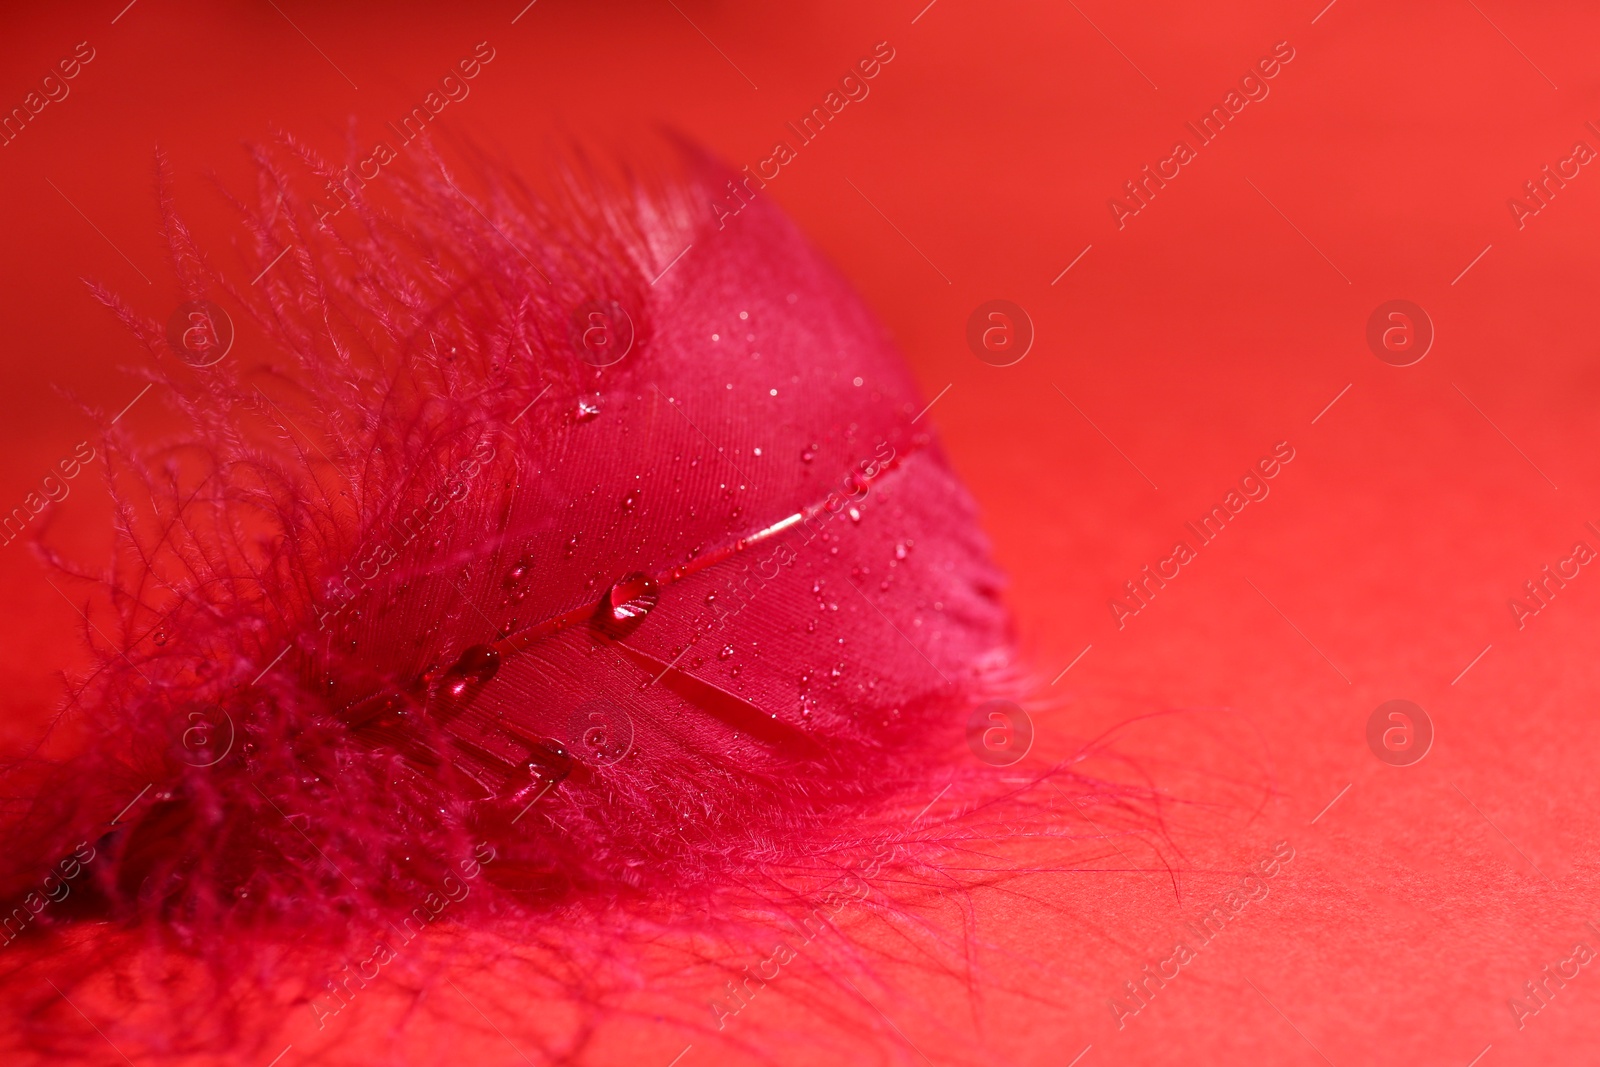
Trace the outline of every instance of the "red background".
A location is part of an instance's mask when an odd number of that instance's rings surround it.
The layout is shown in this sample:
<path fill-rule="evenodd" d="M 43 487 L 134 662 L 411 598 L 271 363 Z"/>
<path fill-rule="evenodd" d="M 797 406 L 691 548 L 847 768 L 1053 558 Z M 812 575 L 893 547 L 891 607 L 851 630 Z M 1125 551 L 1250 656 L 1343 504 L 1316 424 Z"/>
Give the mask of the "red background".
<path fill-rule="evenodd" d="M 1186 867 L 1180 903 L 1169 879 L 1112 870 L 1038 879 L 1023 897 L 980 897 L 981 933 L 1034 959 L 1016 991 L 973 999 L 961 981 L 907 980 L 883 1018 L 864 1009 L 849 1030 L 862 1062 L 1066 1063 L 1095 1062 L 1470 1063 L 1583 1062 L 1599 1033 L 1600 975 L 1586 968 L 1519 1032 L 1506 1001 L 1581 940 L 1600 947 L 1595 889 L 1596 640 L 1600 582 L 1587 567 L 1519 632 L 1507 601 L 1581 539 L 1599 549 L 1595 320 L 1600 178 L 1584 169 L 1519 231 L 1506 201 L 1580 140 L 1600 149 L 1595 11 L 1583 5 L 1454 0 L 1393 7 L 1354 0 L 1185 5 L 902 3 L 534 3 L 431 5 L 193 4 L 116 0 L 11 10 L 0 35 L 0 105 L 10 108 L 83 39 L 97 56 L 0 156 L 0 201 L 7 205 L 0 402 L 0 508 L 12 508 L 94 427 L 62 390 L 112 415 L 137 394 L 135 345 L 85 293 L 80 277 L 100 279 L 159 317 L 175 302 L 156 226 L 153 148 L 168 152 L 182 202 L 219 249 L 233 236 L 206 176 L 245 181 L 244 143 L 284 129 L 337 156 L 349 121 L 365 147 L 481 40 L 498 53 L 440 124 L 531 171 L 572 136 L 625 153 L 660 121 L 738 165 L 754 162 L 881 40 L 897 51 L 870 89 L 766 189 L 854 279 L 903 344 L 955 463 L 983 507 L 1029 658 L 1056 704 L 1038 718 L 1042 752 L 1151 711 L 1196 707 L 1251 742 L 1272 794 L 1258 815 L 1212 834 L 1218 854 Z M 35 737 L 78 653 L 77 616 L 19 542 L 0 549 L 6 742 Z M 1141 963 L 1165 957 L 1178 917 L 1206 908 L 1280 838 L 1297 850 L 1270 894 L 1119 1033 L 1104 1001 Z M 1106 603 L 1279 440 L 1297 456 L 1222 536 L 1119 632 Z M 1296 56 L 1230 127 L 1120 231 L 1106 203 L 1282 40 Z M 1385 767 L 1365 746 L 1367 715 L 1393 697 L 1420 703 L 1438 730 L 1434 749 L 1415 767 Z M 971 309 L 994 297 L 1022 304 L 1038 331 L 1026 360 L 1004 369 L 978 362 L 963 341 Z M 1422 304 L 1438 332 L 1427 358 L 1407 369 L 1384 365 L 1365 346 L 1368 313 L 1395 297 Z M 108 503 L 93 471 L 51 510 L 51 543 L 96 559 L 109 544 Z M 1183 718 L 1144 728 L 1134 750 L 1226 764 L 1229 744 L 1202 744 Z M 611 1042 L 618 1062 L 666 1062 L 682 1041 L 641 1024 Z M 474 1017 L 446 1041 L 484 1040 L 477 1062 L 522 1062 Z M 682 1062 L 743 1062 L 749 1052 L 709 1041 Z M 1123 845 L 1135 866 L 1159 866 L 1152 850 Z M 939 1038 L 942 1024 L 964 1033 L 981 1052 Z M 158 425 L 148 397 L 126 417 Z"/>

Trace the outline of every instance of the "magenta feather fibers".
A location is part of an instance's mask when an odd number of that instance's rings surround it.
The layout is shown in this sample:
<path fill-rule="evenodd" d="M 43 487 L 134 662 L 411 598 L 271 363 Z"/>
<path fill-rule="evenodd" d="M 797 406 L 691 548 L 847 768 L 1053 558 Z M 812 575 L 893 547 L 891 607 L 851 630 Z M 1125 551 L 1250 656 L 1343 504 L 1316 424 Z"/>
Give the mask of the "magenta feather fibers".
<path fill-rule="evenodd" d="M 1014 682 L 1007 617 L 973 507 L 918 413 L 924 405 L 891 342 L 844 280 L 763 197 L 719 229 L 709 205 L 730 176 L 693 156 L 656 184 L 569 178 L 558 196 L 538 197 L 486 166 L 460 178 L 438 164 L 388 176 L 384 205 L 357 193 L 335 220 L 291 188 L 290 166 L 335 176 L 293 145 L 288 164 L 259 151 L 260 199 L 248 207 L 253 273 L 289 251 L 251 286 L 210 268 L 168 203 L 167 228 L 184 299 L 222 304 L 239 316 L 241 341 L 214 364 L 174 349 L 161 324 L 98 290 L 148 350 L 141 372 L 185 423 L 181 433 L 141 444 L 123 422 L 103 441 L 119 536 L 114 568 L 83 586 L 95 667 L 73 687 L 61 725 L 84 741 L 69 759 L 13 767 L 4 827 L 4 889 L 16 899 L 76 849 L 85 873 L 69 903 L 41 911 L 29 937 L 78 917 L 110 918 L 227 969 L 276 940 L 335 956 L 374 922 L 397 922 L 471 873 L 482 888 L 453 914 L 519 921 L 574 904 L 683 901 L 743 885 L 756 900 L 795 872 L 840 870 L 838 856 L 920 805 L 959 747 L 969 709 Z"/>

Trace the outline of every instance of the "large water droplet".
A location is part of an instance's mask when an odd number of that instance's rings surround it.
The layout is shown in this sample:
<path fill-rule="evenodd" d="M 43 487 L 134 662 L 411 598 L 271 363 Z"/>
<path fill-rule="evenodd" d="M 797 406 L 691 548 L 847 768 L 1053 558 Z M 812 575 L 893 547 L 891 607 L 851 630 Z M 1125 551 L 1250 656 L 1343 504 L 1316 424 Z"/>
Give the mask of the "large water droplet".
<path fill-rule="evenodd" d="M 601 412 L 599 395 L 595 394 L 592 398 L 579 398 L 576 416 L 577 422 L 586 422 L 597 418 Z"/>
<path fill-rule="evenodd" d="M 552 739 L 535 744 L 528 754 L 529 760 L 525 767 L 531 783 L 512 795 L 512 803 L 519 805 L 530 805 L 568 777 L 574 766 L 573 758 L 563 744 Z"/>
<path fill-rule="evenodd" d="M 563 779 L 571 770 L 570 755 L 564 746 L 554 741 L 547 741 L 539 745 L 532 754 L 533 760 L 529 765 L 530 770 L 548 777 L 557 772 Z"/>
<path fill-rule="evenodd" d="M 533 560 L 528 556 L 523 556 L 518 561 L 508 572 L 503 580 L 503 586 L 507 589 L 513 589 L 527 577 L 533 565 Z"/>
<path fill-rule="evenodd" d="M 641 572 L 634 572 L 616 583 L 608 590 L 601 603 L 602 620 L 614 628 L 631 628 L 637 625 L 659 602 L 659 586 L 655 579 Z"/>
<path fill-rule="evenodd" d="M 500 667 L 501 654 L 487 644 L 478 644 L 466 649 L 455 664 L 445 673 L 444 688 L 451 696 L 459 699 L 473 686 L 485 683 L 494 677 Z"/>

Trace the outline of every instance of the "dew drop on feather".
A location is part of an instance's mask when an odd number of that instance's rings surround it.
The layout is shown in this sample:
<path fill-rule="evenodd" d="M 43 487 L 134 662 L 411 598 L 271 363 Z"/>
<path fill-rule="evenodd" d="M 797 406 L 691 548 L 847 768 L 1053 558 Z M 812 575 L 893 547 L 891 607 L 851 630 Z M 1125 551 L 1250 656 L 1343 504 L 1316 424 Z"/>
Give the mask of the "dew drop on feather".
<path fill-rule="evenodd" d="M 512 589 L 518 586 L 528 575 L 532 567 L 533 562 L 530 557 L 524 556 L 510 569 L 503 580 L 503 586 L 507 589 Z"/>
<path fill-rule="evenodd" d="M 468 647 L 445 675 L 445 689 L 452 697 L 460 698 L 473 686 L 485 683 L 492 679 L 499 670 L 501 658 L 500 653 L 485 643 Z"/>
<path fill-rule="evenodd" d="M 574 761 L 565 746 L 555 741 L 547 741 L 535 745 L 529 754 L 530 759 L 525 768 L 534 783 L 518 793 L 516 799 L 521 800 L 529 793 L 547 788 L 563 781 L 571 774 Z"/>
<path fill-rule="evenodd" d="M 620 624 L 637 623 L 655 607 L 659 600 L 659 587 L 655 579 L 641 572 L 634 572 L 616 583 L 607 591 L 604 601 L 604 607 L 612 622 Z"/>

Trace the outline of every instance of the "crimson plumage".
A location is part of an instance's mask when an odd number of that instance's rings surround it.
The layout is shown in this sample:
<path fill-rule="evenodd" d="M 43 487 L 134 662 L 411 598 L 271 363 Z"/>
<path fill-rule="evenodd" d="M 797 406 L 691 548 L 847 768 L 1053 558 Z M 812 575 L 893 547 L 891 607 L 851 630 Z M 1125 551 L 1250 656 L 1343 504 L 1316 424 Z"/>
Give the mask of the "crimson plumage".
<path fill-rule="evenodd" d="M 68 711 L 95 739 L 60 767 L 16 769 L 37 784 L 7 820 L 13 886 L 85 840 L 98 842 L 94 904 L 126 918 L 153 919 L 191 947 L 283 924 L 337 941 L 356 918 L 376 919 L 430 892 L 487 848 L 495 856 L 474 907 L 536 909 L 575 899 L 669 898 L 754 882 L 865 836 L 874 812 L 921 788 L 959 743 L 966 710 L 1010 678 L 1007 622 L 971 502 L 943 459 L 892 342 L 838 273 L 764 200 L 720 228 L 708 207 L 727 174 L 691 153 L 669 178 L 620 186 L 574 169 L 554 196 L 538 197 L 487 165 L 461 177 L 436 160 L 324 226 L 294 188 L 291 165 L 332 173 L 297 148 L 290 163 L 260 151 L 260 198 L 246 209 L 258 265 L 288 253 L 253 286 L 211 268 L 167 204 L 174 267 L 188 301 L 217 300 L 247 316 L 236 349 L 219 361 L 185 359 L 155 322 L 101 290 L 148 350 L 144 372 L 188 424 L 180 434 L 144 444 L 116 426 L 105 443 L 119 521 L 119 558 L 89 616 L 98 666 L 72 693 Z"/>

